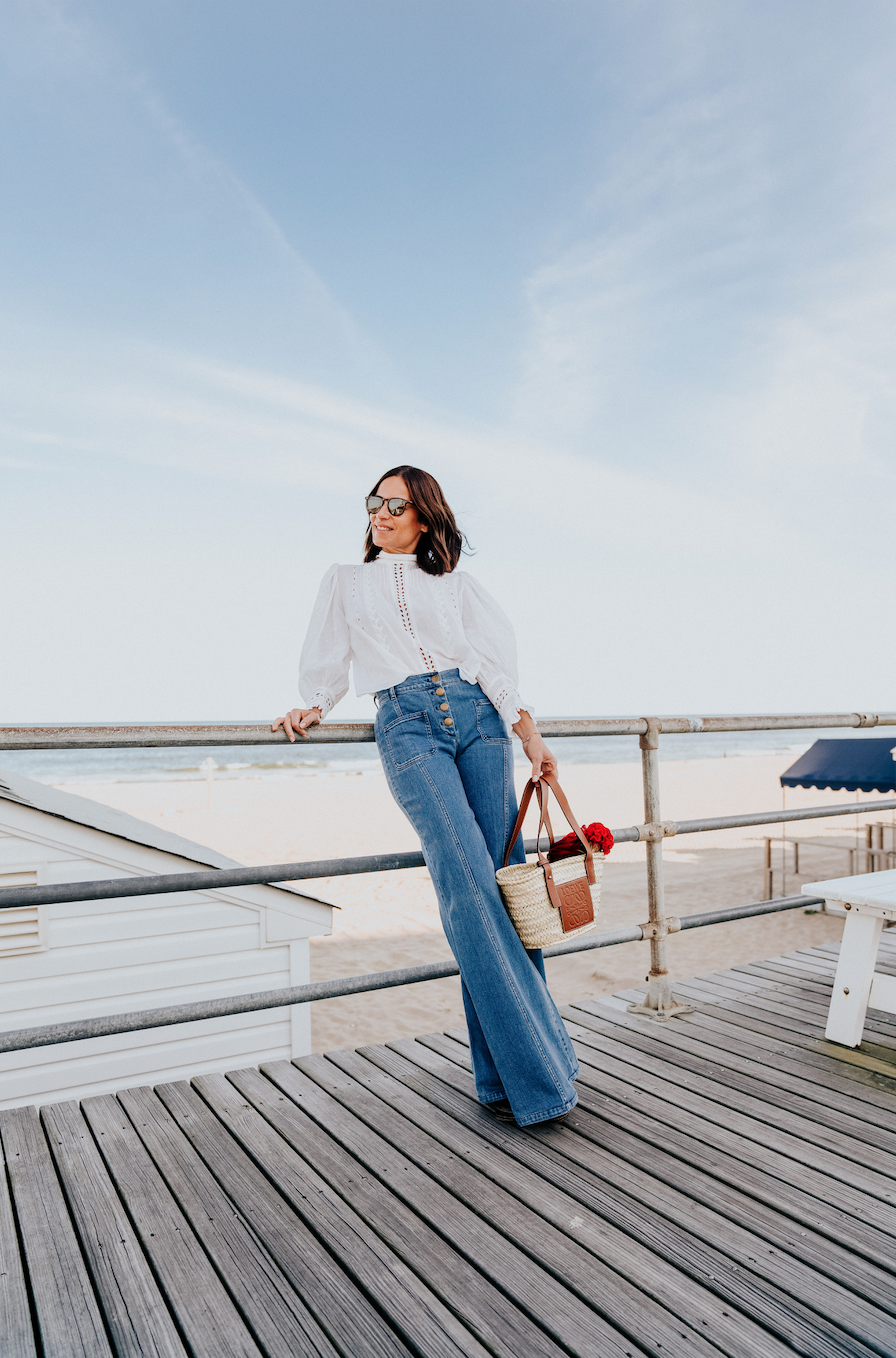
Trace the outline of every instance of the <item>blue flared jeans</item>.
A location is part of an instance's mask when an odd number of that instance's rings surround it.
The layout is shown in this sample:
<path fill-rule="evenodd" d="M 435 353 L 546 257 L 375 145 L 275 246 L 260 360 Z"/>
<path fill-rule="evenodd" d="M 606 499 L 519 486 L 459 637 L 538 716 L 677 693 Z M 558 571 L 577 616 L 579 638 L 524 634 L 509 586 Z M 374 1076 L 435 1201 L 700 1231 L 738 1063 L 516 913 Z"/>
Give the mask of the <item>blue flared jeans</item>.
<path fill-rule="evenodd" d="M 526 952 L 507 914 L 495 880 L 517 812 L 511 742 L 501 717 L 478 685 L 465 682 L 456 670 L 415 676 L 377 694 L 376 739 L 390 791 L 418 833 L 438 900 L 443 927 L 460 969 L 477 1095 L 485 1104 L 508 1098 L 517 1123 L 525 1125 L 556 1117 L 577 1104 L 574 1081 L 579 1069 L 572 1045 L 546 985 L 541 951 Z M 510 861 L 523 862 L 522 842 L 518 841 Z"/>

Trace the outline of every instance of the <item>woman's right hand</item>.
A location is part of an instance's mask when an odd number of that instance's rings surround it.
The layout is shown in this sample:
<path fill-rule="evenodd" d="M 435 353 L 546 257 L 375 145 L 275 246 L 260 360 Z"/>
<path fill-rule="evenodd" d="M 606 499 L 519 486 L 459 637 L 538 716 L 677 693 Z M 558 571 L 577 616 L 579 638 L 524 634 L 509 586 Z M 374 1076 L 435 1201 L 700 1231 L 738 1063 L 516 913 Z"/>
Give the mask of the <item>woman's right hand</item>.
<path fill-rule="evenodd" d="M 283 717 L 276 719 L 273 723 L 271 728 L 274 733 L 282 727 L 288 738 L 294 744 L 296 732 L 306 739 L 309 737 L 307 728 L 321 722 L 321 711 L 315 707 L 310 709 L 293 709 Z"/>

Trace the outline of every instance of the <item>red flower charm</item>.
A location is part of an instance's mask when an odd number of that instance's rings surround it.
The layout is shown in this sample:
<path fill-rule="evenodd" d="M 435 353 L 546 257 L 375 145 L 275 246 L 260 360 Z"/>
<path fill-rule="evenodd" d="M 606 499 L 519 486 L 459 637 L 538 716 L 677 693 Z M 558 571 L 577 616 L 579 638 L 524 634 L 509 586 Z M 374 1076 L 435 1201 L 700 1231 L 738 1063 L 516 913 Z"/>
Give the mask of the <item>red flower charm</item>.
<path fill-rule="evenodd" d="M 614 843 L 612 832 L 602 824 L 596 822 L 582 828 L 584 836 L 595 849 L 606 855 L 610 853 Z M 549 861 L 554 861 L 582 853 L 581 843 L 575 833 L 571 832 L 563 838 L 555 841 L 548 855 Z"/>

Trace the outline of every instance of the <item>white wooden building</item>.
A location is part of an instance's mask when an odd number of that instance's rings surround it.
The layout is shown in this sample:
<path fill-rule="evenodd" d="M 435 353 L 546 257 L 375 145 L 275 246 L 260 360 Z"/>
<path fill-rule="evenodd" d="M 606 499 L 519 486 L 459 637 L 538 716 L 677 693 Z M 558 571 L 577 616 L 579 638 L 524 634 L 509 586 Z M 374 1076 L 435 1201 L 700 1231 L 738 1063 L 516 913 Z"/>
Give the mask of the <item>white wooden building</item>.
<path fill-rule="evenodd" d="M 309 937 L 331 932 L 332 906 L 286 887 L 254 886 L 30 907 L 0 912 L 0 1031 L 305 984 L 309 979 Z M 0 1108 L 52 1102 L 116 1090 L 124 1085 L 153 1084 L 310 1053 L 310 1018 L 308 1005 L 262 1011 L 0 1055 Z M 130 815 L 13 774 L 0 772 L 0 888 L 240 866 L 234 861 Z"/>

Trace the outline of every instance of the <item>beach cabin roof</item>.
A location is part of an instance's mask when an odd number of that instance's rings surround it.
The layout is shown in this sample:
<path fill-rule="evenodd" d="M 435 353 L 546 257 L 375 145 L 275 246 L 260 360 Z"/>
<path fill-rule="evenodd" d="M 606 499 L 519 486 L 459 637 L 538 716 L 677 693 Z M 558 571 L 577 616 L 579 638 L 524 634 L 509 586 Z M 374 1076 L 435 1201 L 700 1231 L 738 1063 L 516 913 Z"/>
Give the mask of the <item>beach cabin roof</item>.
<path fill-rule="evenodd" d="M 6 770 L 0 770 L 0 799 L 17 803 L 73 823 L 92 828 L 124 840 L 175 855 L 195 864 L 215 868 L 235 868 L 243 865 L 209 847 L 195 843 L 127 813 L 83 797 L 77 796 Z M 269 884 L 266 888 L 335 908 L 327 901 L 289 887 Z"/>
<path fill-rule="evenodd" d="M 295 987 L 310 980 L 310 940 L 332 932 L 332 905 L 287 887 L 264 884 L 227 885 L 227 881 L 196 890 L 176 890 L 157 895 L 37 903 L 0 910 L 0 1031 L 15 1030 Z M 151 1085 L 189 1079 L 198 1071 L 219 1071 L 307 1054 L 312 1049 L 309 1005 L 258 1010 L 7 1052 L 0 1061 L 0 1109 L 106 1094 L 121 1084 Z M 239 866 L 231 858 L 128 814 L 15 774 L 0 771 L 0 901 L 8 887 L 124 880 L 158 874 L 182 876 L 198 868 L 223 879 L 223 869 Z"/>
<path fill-rule="evenodd" d="M 891 735 L 887 737 L 835 739 L 819 739 L 780 777 L 782 787 L 791 787 L 888 793 L 896 790 L 896 739 Z"/>

